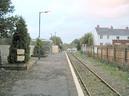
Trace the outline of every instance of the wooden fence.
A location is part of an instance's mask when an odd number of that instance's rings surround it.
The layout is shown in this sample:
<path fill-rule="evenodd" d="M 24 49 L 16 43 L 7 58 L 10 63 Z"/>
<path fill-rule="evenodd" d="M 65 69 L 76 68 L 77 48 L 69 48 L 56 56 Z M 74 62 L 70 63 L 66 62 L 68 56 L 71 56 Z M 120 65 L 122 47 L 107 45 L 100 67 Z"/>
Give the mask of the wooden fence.
<path fill-rule="evenodd" d="M 116 65 L 121 68 L 123 68 L 127 70 L 129 70 L 129 47 L 127 46 L 91 46 L 93 47 L 88 47 L 86 48 L 86 52 L 88 56 L 92 56 L 92 57 L 100 59 L 111 63 Z"/>

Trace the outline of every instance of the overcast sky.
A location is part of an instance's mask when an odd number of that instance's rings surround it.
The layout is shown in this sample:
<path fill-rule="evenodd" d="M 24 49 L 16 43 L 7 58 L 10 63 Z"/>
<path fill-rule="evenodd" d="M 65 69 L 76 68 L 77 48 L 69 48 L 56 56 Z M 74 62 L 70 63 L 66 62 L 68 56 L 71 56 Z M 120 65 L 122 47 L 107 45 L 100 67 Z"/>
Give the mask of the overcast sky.
<path fill-rule="evenodd" d="M 31 36 L 31 38 L 37 38 L 38 36 L 38 15 L 39 11 L 44 11 L 49 10 L 50 12 L 46 14 L 42 14 L 41 19 L 41 38 L 49 39 L 50 37 L 50 33 L 55 34 L 56 31 L 58 37 L 59 36 L 62 38 L 63 42 L 70 42 L 74 39 L 76 38 L 80 38 L 82 36 L 87 32 L 93 32 L 95 27 L 98 25 L 105 27 L 110 27 L 111 25 L 115 28 L 124 28 L 127 26 L 129 26 L 129 0 L 12 0 L 12 2 L 15 7 L 15 14 L 23 16 L 23 17 L 26 21 L 28 28 L 28 30 Z"/>

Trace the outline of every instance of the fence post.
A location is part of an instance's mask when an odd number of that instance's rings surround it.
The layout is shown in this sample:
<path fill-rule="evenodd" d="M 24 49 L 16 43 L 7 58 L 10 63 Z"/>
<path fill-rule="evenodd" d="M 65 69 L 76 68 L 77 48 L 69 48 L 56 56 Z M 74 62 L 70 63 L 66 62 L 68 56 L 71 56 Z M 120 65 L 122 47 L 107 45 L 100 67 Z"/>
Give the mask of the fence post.
<path fill-rule="evenodd" d="M 126 64 L 127 60 L 127 48 L 125 48 L 125 58 L 124 56 L 125 60 L 124 58 Z"/>
<path fill-rule="evenodd" d="M 93 45 L 93 58 L 95 58 L 94 47 Z"/>
<path fill-rule="evenodd" d="M 1 49 L 0 52 L 0 64 L 2 64 L 1 52 Z"/>
<path fill-rule="evenodd" d="M 102 46 L 101 48 L 101 60 L 102 58 Z"/>
<path fill-rule="evenodd" d="M 113 50 L 114 54 L 114 61 L 116 61 L 116 48 L 114 46 L 114 52 Z"/>
<path fill-rule="evenodd" d="M 97 59 L 98 57 L 98 46 L 97 48 Z"/>
<path fill-rule="evenodd" d="M 108 60 L 108 46 L 107 49 L 107 55 L 106 53 L 107 57 L 107 62 Z"/>

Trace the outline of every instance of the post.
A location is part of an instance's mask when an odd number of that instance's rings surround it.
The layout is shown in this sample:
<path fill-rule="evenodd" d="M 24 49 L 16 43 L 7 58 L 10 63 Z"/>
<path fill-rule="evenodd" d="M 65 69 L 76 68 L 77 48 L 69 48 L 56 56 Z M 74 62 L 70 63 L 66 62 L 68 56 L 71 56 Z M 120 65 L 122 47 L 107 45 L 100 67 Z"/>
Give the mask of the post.
<path fill-rule="evenodd" d="M 125 58 L 124 56 L 125 60 L 125 63 L 127 63 L 127 48 L 125 48 Z"/>
<path fill-rule="evenodd" d="M 107 55 L 106 53 L 107 57 L 107 62 L 108 60 L 108 46 L 107 49 Z"/>
<path fill-rule="evenodd" d="M 102 51 L 103 53 L 103 48 L 101 46 L 101 60 L 102 58 L 102 53 L 103 55 Z"/>
<path fill-rule="evenodd" d="M 56 38 L 57 40 L 56 35 L 56 31 L 55 34 L 55 45 L 58 45 L 56 44 L 57 42 Z"/>
<path fill-rule="evenodd" d="M 0 64 L 2 64 L 1 52 L 1 49 L 0 52 Z"/>
<path fill-rule="evenodd" d="M 38 38 L 40 39 L 40 27 L 41 21 L 40 23 L 41 17 L 41 12 L 39 12 L 39 34 Z"/>
<path fill-rule="evenodd" d="M 114 51 L 114 61 L 116 61 L 116 48 L 114 46 L 113 50 L 114 49 L 113 53 Z"/>
<path fill-rule="evenodd" d="M 50 33 L 51 37 L 50 37 L 52 40 L 52 33 Z"/>
<path fill-rule="evenodd" d="M 41 17 L 41 12 L 39 12 L 39 34 L 38 39 L 40 39 L 40 27 L 41 21 L 40 23 Z M 40 61 L 40 46 L 39 44 L 38 54 L 38 58 Z"/>
<path fill-rule="evenodd" d="M 97 47 L 97 58 L 98 56 L 98 45 Z"/>

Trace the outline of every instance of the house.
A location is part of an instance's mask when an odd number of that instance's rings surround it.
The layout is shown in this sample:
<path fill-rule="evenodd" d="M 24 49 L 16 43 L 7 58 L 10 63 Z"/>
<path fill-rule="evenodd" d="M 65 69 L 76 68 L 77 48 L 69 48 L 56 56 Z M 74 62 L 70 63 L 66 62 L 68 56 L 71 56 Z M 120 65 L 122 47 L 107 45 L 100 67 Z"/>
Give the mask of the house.
<path fill-rule="evenodd" d="M 68 47 L 67 52 L 73 52 L 73 53 L 77 52 L 77 48 L 69 48 Z"/>
<path fill-rule="evenodd" d="M 100 27 L 98 24 L 97 27 L 95 29 L 96 33 L 95 31 L 94 38 L 94 45 L 129 45 L 129 28 L 127 27 L 124 29 L 114 29 L 112 25 L 110 28 L 106 27 Z"/>

